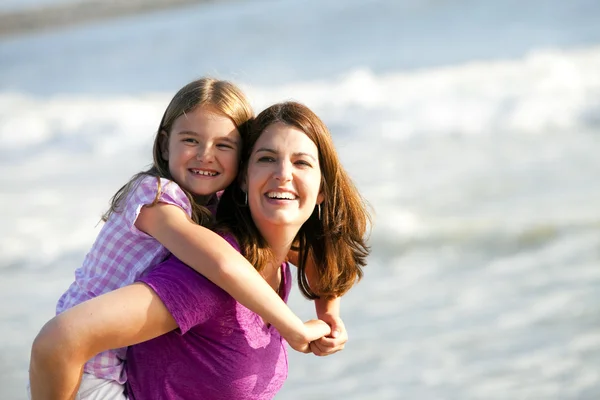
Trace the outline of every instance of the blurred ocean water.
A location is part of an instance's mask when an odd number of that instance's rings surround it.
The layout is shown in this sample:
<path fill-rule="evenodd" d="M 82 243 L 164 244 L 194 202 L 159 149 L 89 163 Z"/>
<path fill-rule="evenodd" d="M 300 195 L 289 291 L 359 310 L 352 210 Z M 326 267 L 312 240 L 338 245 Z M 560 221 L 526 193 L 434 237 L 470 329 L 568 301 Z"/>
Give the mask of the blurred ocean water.
<path fill-rule="evenodd" d="M 71 3 L 75 3 L 80 0 L 3 0 L 0 4 L 0 11 L 5 12 L 24 11 L 33 9 L 45 6 L 53 6 Z"/>
<path fill-rule="evenodd" d="M 600 186 L 596 184 L 600 168 L 600 5 L 593 1 L 476 2 L 472 1 L 304 1 L 281 0 L 208 4 L 97 22 L 93 24 L 0 39 L 0 235 L 0 337 L 0 399 L 24 399 L 30 341 L 48 318 L 98 231 L 97 223 L 111 196 L 126 179 L 149 163 L 152 138 L 164 108 L 175 91 L 189 80 L 207 74 L 236 81 L 247 91 L 257 111 L 276 101 L 294 98 L 312 107 L 331 128 L 341 159 L 376 212 L 372 239 L 373 253 L 364 279 L 343 301 L 344 318 L 351 338 L 345 351 L 326 359 L 291 353 L 289 378 L 278 399 L 598 399 L 600 395 Z M 295 295 L 291 306 L 307 319 L 313 316 L 310 303 Z M 52 0 L 29 0 L 29 6 Z"/>

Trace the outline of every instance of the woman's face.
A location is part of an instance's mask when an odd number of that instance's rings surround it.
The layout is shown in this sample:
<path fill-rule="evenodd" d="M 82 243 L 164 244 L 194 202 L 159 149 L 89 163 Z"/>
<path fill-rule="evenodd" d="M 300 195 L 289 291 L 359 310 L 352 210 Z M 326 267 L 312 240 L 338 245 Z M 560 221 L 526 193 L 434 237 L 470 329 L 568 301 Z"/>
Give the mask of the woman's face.
<path fill-rule="evenodd" d="M 280 225 L 295 226 L 299 229 L 314 211 L 316 204 L 323 202 L 323 196 L 320 191 L 321 174 L 317 148 L 314 142 L 302 131 L 294 127 L 278 122 L 267 127 L 263 132 L 253 147 L 248 164 L 247 176 L 243 188 L 248 193 L 248 202 L 253 219 L 258 227 L 264 227 L 268 225 Z"/>

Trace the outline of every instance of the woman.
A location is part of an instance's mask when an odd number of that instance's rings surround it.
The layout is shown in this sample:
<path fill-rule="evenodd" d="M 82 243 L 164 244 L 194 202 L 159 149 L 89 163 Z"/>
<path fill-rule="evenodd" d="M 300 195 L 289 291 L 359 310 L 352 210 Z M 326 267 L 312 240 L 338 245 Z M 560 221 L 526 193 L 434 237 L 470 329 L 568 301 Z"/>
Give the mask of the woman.
<path fill-rule="evenodd" d="M 129 348 L 127 366 L 129 397 L 140 399 L 168 398 L 247 399 L 271 399 L 281 387 L 287 375 L 287 353 L 279 333 L 214 285 L 172 256 L 137 283 L 86 302 L 56 317 L 46 325 L 34 343 L 30 374 L 33 398 L 43 398 L 43 378 L 37 374 L 51 363 L 61 372 L 66 394 L 71 396 L 82 365 L 89 357 L 107 349 L 135 345 Z M 370 219 L 361 197 L 341 166 L 328 131 L 319 118 L 306 107 L 296 103 L 283 103 L 268 108 L 257 117 L 243 157 L 239 180 L 226 190 L 221 199 L 217 215 L 220 233 L 253 264 L 264 278 L 283 299 L 287 299 L 291 282 L 287 258 L 293 243 L 298 246 L 298 280 L 302 291 L 308 298 L 341 296 L 361 277 L 368 250 L 364 238 Z M 304 339 L 308 343 L 329 334 L 329 326 L 321 321 L 309 321 Z"/>

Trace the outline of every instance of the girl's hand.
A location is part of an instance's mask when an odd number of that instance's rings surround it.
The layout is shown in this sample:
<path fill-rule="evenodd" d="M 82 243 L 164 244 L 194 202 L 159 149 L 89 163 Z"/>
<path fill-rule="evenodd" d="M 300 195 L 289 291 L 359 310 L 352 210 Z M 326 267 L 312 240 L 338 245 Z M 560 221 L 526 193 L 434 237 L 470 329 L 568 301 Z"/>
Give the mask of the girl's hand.
<path fill-rule="evenodd" d="M 304 323 L 304 328 L 302 333 L 286 339 L 291 348 L 299 352 L 306 353 L 311 353 L 311 343 L 316 340 L 322 338 L 331 334 L 331 329 L 329 324 L 321 320 L 311 320 Z"/>
<path fill-rule="evenodd" d="M 327 356 L 343 350 L 348 339 L 348 335 L 344 324 L 342 320 L 339 316 L 330 314 L 323 314 L 318 317 L 330 326 L 331 330 L 331 334 L 320 338 L 310 343 L 310 351 L 317 356 Z"/>

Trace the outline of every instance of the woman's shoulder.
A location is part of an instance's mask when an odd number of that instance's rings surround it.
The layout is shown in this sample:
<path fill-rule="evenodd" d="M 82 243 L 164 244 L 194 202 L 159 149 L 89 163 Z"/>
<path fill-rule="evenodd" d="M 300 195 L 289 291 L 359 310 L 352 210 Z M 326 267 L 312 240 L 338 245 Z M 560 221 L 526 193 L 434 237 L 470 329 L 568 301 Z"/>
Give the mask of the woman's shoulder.
<path fill-rule="evenodd" d="M 220 288 L 203 275 L 198 272 L 186 264 L 178 258 L 171 254 L 164 261 L 148 271 L 140 280 L 154 289 L 164 301 L 174 296 L 180 299 L 187 299 L 188 302 L 193 302 L 197 303 L 202 300 L 216 296 L 220 296 Z"/>
<path fill-rule="evenodd" d="M 239 243 L 237 239 L 234 235 L 233 233 L 226 231 L 217 231 L 219 232 L 215 232 L 218 234 L 226 240 L 236 251 L 241 252 L 241 248 Z"/>
<path fill-rule="evenodd" d="M 167 271 L 167 275 L 173 273 L 171 272 L 177 270 L 177 276 L 171 277 L 174 279 L 187 279 L 191 276 L 197 277 L 198 276 L 205 278 L 174 255 L 170 254 L 163 262 L 159 264 L 148 274 L 152 276 L 160 275 Z M 237 240 L 234 235 L 228 232 L 216 232 L 222 237 L 237 251 L 240 252 L 240 247 Z"/>

